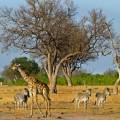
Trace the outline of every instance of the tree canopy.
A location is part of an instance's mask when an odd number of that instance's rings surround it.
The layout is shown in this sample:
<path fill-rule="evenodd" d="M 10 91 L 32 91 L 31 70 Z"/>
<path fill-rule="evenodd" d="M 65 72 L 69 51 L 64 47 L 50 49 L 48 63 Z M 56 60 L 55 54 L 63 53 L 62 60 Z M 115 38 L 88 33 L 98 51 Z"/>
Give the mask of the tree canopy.
<path fill-rule="evenodd" d="M 34 75 L 38 73 L 40 70 L 38 64 L 33 60 L 31 60 L 26 57 L 18 57 L 20 58 L 16 58 L 12 60 L 10 65 L 4 69 L 3 73 L 2 71 L 2 76 L 6 78 L 7 79 L 11 80 L 16 79 L 21 79 L 21 77 L 18 71 L 13 71 L 11 68 L 12 65 L 16 63 L 17 64 L 21 64 L 21 66 L 20 67 L 25 70 L 26 74 L 30 75 Z"/>
<path fill-rule="evenodd" d="M 107 21 L 106 17 L 101 10 L 92 10 L 89 15 L 81 18 L 77 18 L 79 20 L 76 20 L 76 17 L 79 12 L 76 8 L 73 1 L 63 0 L 27 0 L 28 6 L 23 6 L 16 10 L 7 8 L 1 10 L 0 15 L 0 27 L 1 31 L 0 36 L 1 41 L 6 49 L 10 48 L 12 46 L 16 47 L 22 50 L 26 53 L 31 53 L 35 56 L 41 58 L 44 64 L 45 69 L 49 79 L 51 88 L 56 89 L 56 79 L 58 71 L 61 65 L 70 64 L 72 60 L 72 64 L 78 60 L 83 62 L 97 57 L 99 53 L 108 54 L 108 50 L 109 46 L 106 41 L 109 37 L 108 29 L 106 25 L 111 29 L 111 25 L 109 21 Z"/>

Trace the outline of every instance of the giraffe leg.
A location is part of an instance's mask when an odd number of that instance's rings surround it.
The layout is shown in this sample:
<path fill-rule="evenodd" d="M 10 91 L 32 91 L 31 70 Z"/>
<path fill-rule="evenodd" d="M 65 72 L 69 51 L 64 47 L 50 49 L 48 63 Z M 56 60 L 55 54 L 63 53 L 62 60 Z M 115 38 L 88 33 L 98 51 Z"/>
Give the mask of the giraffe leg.
<path fill-rule="evenodd" d="M 46 108 L 45 115 L 47 118 L 48 114 L 48 103 L 46 99 L 45 98 Z"/>
<path fill-rule="evenodd" d="M 43 117 L 45 116 L 43 114 L 38 103 L 38 96 L 36 94 L 35 99 L 38 110 Z"/>
<path fill-rule="evenodd" d="M 51 101 L 47 99 L 47 107 L 49 114 L 50 117 L 51 115 L 50 107 L 51 103 L 50 104 Z"/>
<path fill-rule="evenodd" d="M 50 108 L 50 103 L 51 99 L 49 97 L 49 91 L 48 93 L 47 89 L 43 89 L 43 93 L 42 96 L 45 102 L 46 106 L 46 118 L 48 115 L 48 113 L 51 117 Z"/>
<path fill-rule="evenodd" d="M 31 94 L 31 108 L 30 117 L 34 116 L 33 115 L 33 106 L 34 102 L 33 98 L 33 94 Z"/>
<path fill-rule="evenodd" d="M 50 99 L 48 97 L 44 97 L 44 98 L 46 105 L 46 118 L 48 115 L 51 116 L 50 107 Z"/>

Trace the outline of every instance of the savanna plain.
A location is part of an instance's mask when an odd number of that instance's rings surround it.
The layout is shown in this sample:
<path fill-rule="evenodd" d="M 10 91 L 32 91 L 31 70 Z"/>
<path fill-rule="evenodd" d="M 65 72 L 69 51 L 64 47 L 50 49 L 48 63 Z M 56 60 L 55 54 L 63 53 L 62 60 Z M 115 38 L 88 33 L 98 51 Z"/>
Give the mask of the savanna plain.
<path fill-rule="evenodd" d="M 39 112 L 36 106 L 36 104 L 34 104 L 34 108 L 33 112 L 34 112 L 32 119 L 30 116 L 30 100 L 29 98 L 28 105 L 28 109 L 24 109 L 22 108 L 18 110 L 19 109 L 14 109 L 14 101 L 13 97 L 15 94 L 15 93 L 20 91 L 27 86 L 0 86 L 0 120 L 60 120 L 58 119 L 65 120 L 109 120 L 120 120 L 120 91 L 119 91 L 118 95 L 111 94 L 107 99 L 106 104 L 105 102 L 104 106 L 99 108 L 95 106 L 95 94 L 97 91 L 102 92 L 102 91 L 105 87 L 109 87 L 111 90 L 112 92 L 113 86 L 87 86 L 87 87 L 92 89 L 92 94 L 89 101 L 87 110 L 86 108 L 85 110 L 83 104 L 80 104 L 80 108 L 79 109 L 75 109 L 74 103 L 72 103 L 72 101 L 74 97 L 77 92 L 81 92 L 81 93 L 86 89 L 85 86 L 76 86 L 72 87 L 62 86 L 58 86 L 58 94 L 52 94 L 50 95 L 51 101 L 51 116 L 47 117 L 48 118 L 43 118 Z M 42 112 L 44 113 L 45 109 L 45 104 L 40 95 L 38 99 L 39 101 L 40 107 Z"/>

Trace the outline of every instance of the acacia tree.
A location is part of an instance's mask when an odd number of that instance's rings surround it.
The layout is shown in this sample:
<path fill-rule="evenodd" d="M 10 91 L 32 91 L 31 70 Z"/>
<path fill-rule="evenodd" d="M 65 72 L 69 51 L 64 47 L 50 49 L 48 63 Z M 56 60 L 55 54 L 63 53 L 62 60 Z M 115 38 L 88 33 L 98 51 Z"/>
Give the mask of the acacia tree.
<path fill-rule="evenodd" d="M 104 27 L 104 23 L 108 24 L 109 27 L 110 25 L 107 21 L 105 16 L 102 13 L 102 11 L 96 11 L 94 10 L 91 12 L 89 17 L 85 17 L 78 23 L 75 19 L 77 13 L 74 5 L 72 1 L 62 0 L 45 0 L 44 2 L 41 0 L 27 0 L 27 2 L 28 6 L 23 7 L 23 6 L 16 10 L 10 9 L 2 9 L 0 15 L 0 28 L 1 30 L 0 37 L 5 49 L 7 49 L 12 46 L 16 47 L 22 50 L 26 53 L 31 53 L 36 56 L 42 59 L 46 73 L 47 73 L 50 84 L 51 92 L 56 92 L 56 79 L 58 71 L 62 63 L 74 58 L 74 56 L 78 55 L 82 58 L 87 55 L 91 56 L 95 55 L 95 56 L 99 55 L 97 53 L 101 51 L 103 52 L 108 47 L 105 41 L 108 37 L 108 32 L 105 26 Z"/>
<path fill-rule="evenodd" d="M 71 87 L 72 86 L 72 82 L 71 77 L 72 79 L 72 73 L 76 70 L 80 70 L 82 65 L 83 64 L 89 60 L 94 60 L 97 56 L 94 54 L 89 53 L 89 54 L 84 55 L 86 56 L 81 56 L 77 55 L 72 57 L 71 59 L 64 62 L 63 62 L 61 66 L 62 70 L 63 73 L 67 81 L 67 85 Z"/>
<path fill-rule="evenodd" d="M 99 54 L 99 53 L 103 55 L 107 55 L 111 53 L 111 51 L 109 41 L 107 41 L 105 40 L 111 38 L 111 35 L 108 33 L 111 32 L 112 34 L 111 27 L 111 23 L 106 21 L 106 17 L 103 14 L 101 10 L 93 10 L 90 12 L 90 16 L 86 17 L 82 17 L 84 18 L 80 21 L 81 31 L 84 33 L 84 37 L 83 35 L 79 33 L 79 39 L 81 36 L 83 40 L 87 39 L 88 43 L 86 43 L 83 41 L 81 42 L 86 44 L 82 46 L 81 48 L 84 52 L 84 54 L 83 55 L 79 54 L 72 56 L 71 59 L 68 60 L 62 63 L 62 70 L 65 77 L 67 81 L 68 85 L 68 86 L 72 86 L 71 80 L 72 72 L 77 69 L 80 69 L 82 64 L 83 64 L 89 60 L 94 60 Z M 85 45 L 86 45 L 88 46 L 86 47 Z"/>

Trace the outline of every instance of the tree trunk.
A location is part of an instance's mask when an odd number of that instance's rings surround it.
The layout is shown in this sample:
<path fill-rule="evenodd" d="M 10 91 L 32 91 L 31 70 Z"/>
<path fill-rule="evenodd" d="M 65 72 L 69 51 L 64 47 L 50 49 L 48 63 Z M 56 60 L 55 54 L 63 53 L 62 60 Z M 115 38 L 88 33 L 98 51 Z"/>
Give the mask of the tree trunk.
<path fill-rule="evenodd" d="M 51 58 L 51 54 L 49 52 L 48 54 L 48 58 L 45 66 L 44 67 L 47 74 L 50 85 L 50 92 L 53 93 L 57 93 L 57 88 L 56 83 L 57 81 L 56 80 L 57 76 L 58 68 L 52 64 Z"/>
<path fill-rule="evenodd" d="M 120 81 L 120 68 L 119 64 L 120 66 L 119 59 L 116 58 L 119 57 L 119 51 L 117 50 L 113 40 L 112 34 L 108 25 L 106 24 L 105 24 L 108 29 L 109 34 L 111 42 L 112 47 L 113 49 L 113 53 L 115 57 L 114 61 L 117 67 L 116 69 L 118 73 L 119 76 L 117 80 L 115 82 L 114 89 L 113 93 L 114 91 L 114 94 L 118 94 L 118 85 Z"/>
<path fill-rule="evenodd" d="M 70 57 L 75 55 L 79 53 L 80 52 L 77 52 L 73 53 L 66 55 L 64 58 L 63 57 L 57 65 L 56 64 L 53 59 L 52 61 L 51 58 L 52 57 L 50 53 L 48 53 L 48 57 L 45 65 L 44 68 L 47 74 L 49 80 L 50 86 L 50 92 L 53 93 L 57 93 L 57 85 L 56 87 L 57 80 L 56 82 L 57 74 L 61 64 Z"/>
<path fill-rule="evenodd" d="M 66 70 L 63 68 L 63 73 L 67 81 L 67 84 L 70 88 L 72 86 L 72 82 L 70 74 L 68 74 Z"/>
<path fill-rule="evenodd" d="M 53 93 L 57 93 L 57 84 L 56 86 L 57 82 L 56 77 L 58 76 L 53 75 L 55 76 L 51 77 L 50 81 L 49 79 L 50 83 L 50 92 Z"/>
<path fill-rule="evenodd" d="M 119 64 L 117 64 L 117 68 L 118 76 L 119 74 L 117 81 L 116 79 L 115 83 L 114 92 L 113 90 L 114 94 L 118 94 L 118 85 L 120 81 L 120 71 Z"/>
<path fill-rule="evenodd" d="M 70 88 L 72 85 L 72 81 L 70 77 L 69 76 L 65 76 L 67 81 L 67 84 Z"/>

